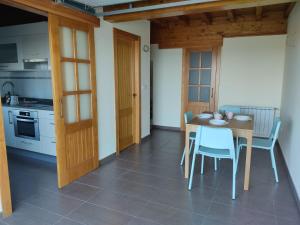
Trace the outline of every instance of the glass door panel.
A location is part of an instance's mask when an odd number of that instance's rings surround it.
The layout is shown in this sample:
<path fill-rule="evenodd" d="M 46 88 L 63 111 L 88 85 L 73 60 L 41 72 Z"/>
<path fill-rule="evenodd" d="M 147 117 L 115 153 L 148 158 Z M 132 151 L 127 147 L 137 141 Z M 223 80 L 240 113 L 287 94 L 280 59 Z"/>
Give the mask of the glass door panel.
<path fill-rule="evenodd" d="M 204 51 L 205 52 L 198 51 L 200 52 L 192 51 L 189 56 L 189 74 L 188 81 L 189 79 L 188 92 L 188 101 L 191 102 L 198 102 L 209 103 L 210 101 L 210 97 L 212 77 L 212 52 Z"/>
<path fill-rule="evenodd" d="M 60 27 L 60 39 L 61 47 L 60 45 L 61 52 L 61 56 L 63 57 L 72 58 L 73 56 L 73 38 L 72 29 L 67 27 Z"/>
<path fill-rule="evenodd" d="M 76 87 L 75 72 L 75 64 L 70 62 L 63 62 L 61 66 L 62 70 L 61 75 L 62 75 L 63 85 L 64 91 L 75 91 Z"/>
<path fill-rule="evenodd" d="M 77 120 L 77 105 L 76 96 L 74 95 L 69 95 L 64 97 L 64 114 L 65 122 L 69 124 L 71 123 L 75 123 Z"/>
<path fill-rule="evenodd" d="M 76 40 L 77 52 L 77 56 L 75 56 L 79 59 L 89 59 L 89 55 L 88 40 L 88 34 L 86 32 L 78 30 L 76 30 Z"/>
<path fill-rule="evenodd" d="M 78 76 L 79 86 L 79 90 L 89 90 L 91 89 L 90 78 L 89 64 L 79 63 L 78 64 Z"/>
<path fill-rule="evenodd" d="M 81 94 L 80 97 L 80 120 L 87 120 L 92 118 L 91 109 L 92 108 L 91 103 L 91 95 L 89 94 Z"/>

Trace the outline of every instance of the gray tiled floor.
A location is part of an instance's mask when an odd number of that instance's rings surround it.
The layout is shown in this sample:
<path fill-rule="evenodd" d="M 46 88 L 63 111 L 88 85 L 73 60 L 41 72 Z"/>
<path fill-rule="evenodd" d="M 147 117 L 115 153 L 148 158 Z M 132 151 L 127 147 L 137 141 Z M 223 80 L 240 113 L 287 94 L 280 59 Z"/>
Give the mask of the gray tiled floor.
<path fill-rule="evenodd" d="M 241 153 L 237 182 L 237 197 L 236 201 L 231 201 L 231 163 L 223 159 L 220 163 L 220 167 L 217 173 L 213 171 L 212 160 L 207 160 L 204 176 L 199 174 L 199 159 L 197 167 L 192 191 L 188 191 L 186 181 L 183 177 L 183 171 L 179 164 L 183 146 L 183 134 L 176 132 L 153 130 L 152 135 L 140 145 L 134 146 L 123 152 L 119 158 L 108 163 L 61 190 L 57 189 L 55 165 L 14 156 L 9 156 L 11 182 L 14 210 L 13 216 L 0 220 L 0 224 L 23 225 L 140 225 L 214 225 L 218 224 L 227 225 L 300 225 L 300 216 L 288 182 L 282 159 L 278 157 L 280 184 L 275 184 L 268 153 L 261 151 L 255 151 L 253 155 L 251 181 L 251 187 L 249 192 L 242 191 L 245 154 Z"/>

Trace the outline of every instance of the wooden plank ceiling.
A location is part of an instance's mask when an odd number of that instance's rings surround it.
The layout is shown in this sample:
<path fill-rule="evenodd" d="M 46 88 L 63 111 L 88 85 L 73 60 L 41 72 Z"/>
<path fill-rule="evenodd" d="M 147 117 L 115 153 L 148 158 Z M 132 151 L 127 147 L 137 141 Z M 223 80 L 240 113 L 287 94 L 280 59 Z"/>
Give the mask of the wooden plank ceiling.
<path fill-rule="evenodd" d="M 266 35 L 285 34 L 287 31 L 287 19 L 296 2 L 295 0 L 222 0 L 203 3 L 198 3 L 188 6 L 174 7 L 162 9 L 156 9 L 147 11 L 122 13 L 114 15 L 105 16 L 104 19 L 111 22 L 130 21 L 134 20 L 147 19 L 151 21 L 151 44 L 159 44 L 160 48 L 181 48 L 207 46 L 221 45 L 224 37 L 249 36 Z M 104 7 L 104 12 L 115 12 L 119 10 L 138 8 L 174 2 L 179 2 L 184 0 L 150 0 L 146 1 L 141 1 L 130 4 L 124 4 Z"/>
<path fill-rule="evenodd" d="M 205 46 L 218 45 L 222 44 L 223 38 L 226 37 L 249 36 L 267 35 L 286 34 L 287 30 L 287 19 L 295 3 L 283 3 L 285 4 L 280 4 L 247 8 L 221 11 L 209 12 L 165 18 L 155 19 L 151 19 L 151 44 L 159 44 L 160 48 L 171 48 L 194 47 L 201 45 Z"/>

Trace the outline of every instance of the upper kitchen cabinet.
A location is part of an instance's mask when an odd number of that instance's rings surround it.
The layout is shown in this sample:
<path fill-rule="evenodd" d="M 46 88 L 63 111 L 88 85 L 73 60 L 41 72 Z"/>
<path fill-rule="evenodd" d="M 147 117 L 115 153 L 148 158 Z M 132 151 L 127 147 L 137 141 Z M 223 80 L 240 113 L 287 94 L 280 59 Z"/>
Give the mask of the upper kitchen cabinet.
<path fill-rule="evenodd" d="M 39 34 L 37 35 L 33 35 L 23 36 L 22 39 L 22 45 L 23 55 L 23 59 L 27 60 L 34 59 L 48 59 L 49 57 L 49 41 L 48 34 Z"/>
<path fill-rule="evenodd" d="M 21 70 L 23 69 L 22 60 L 23 59 L 22 52 L 22 43 L 20 37 L 0 37 L 0 70 Z"/>
<path fill-rule="evenodd" d="M 3 27 L 0 28 L 0 70 L 13 71 L 21 71 L 50 70 L 49 40 L 48 35 L 48 22 L 40 22 L 36 23 Z"/>

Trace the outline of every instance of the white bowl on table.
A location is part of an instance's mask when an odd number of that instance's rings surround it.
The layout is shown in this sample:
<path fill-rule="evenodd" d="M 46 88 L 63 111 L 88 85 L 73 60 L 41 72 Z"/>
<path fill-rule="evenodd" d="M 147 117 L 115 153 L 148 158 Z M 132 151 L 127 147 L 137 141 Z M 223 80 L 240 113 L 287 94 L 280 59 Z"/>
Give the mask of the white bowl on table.
<path fill-rule="evenodd" d="M 198 118 L 201 119 L 209 119 L 213 117 L 213 115 L 208 113 L 202 113 L 198 115 Z"/>
<path fill-rule="evenodd" d="M 228 122 L 224 120 L 214 119 L 213 119 L 208 122 L 212 125 L 219 126 L 223 126 L 228 124 Z"/>

